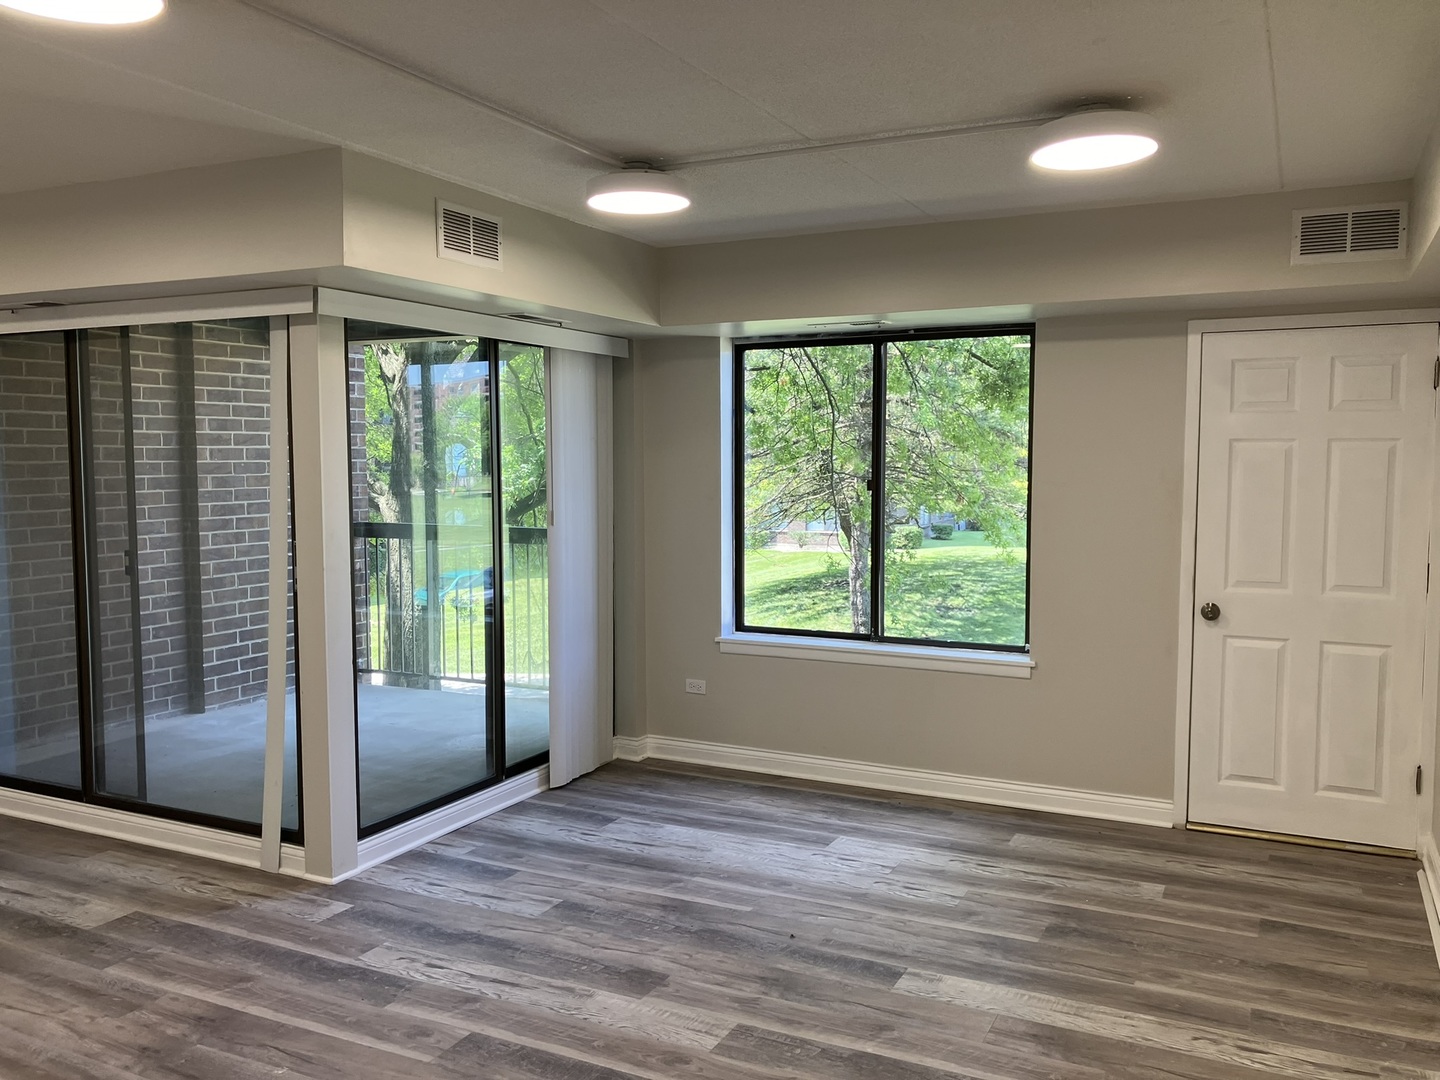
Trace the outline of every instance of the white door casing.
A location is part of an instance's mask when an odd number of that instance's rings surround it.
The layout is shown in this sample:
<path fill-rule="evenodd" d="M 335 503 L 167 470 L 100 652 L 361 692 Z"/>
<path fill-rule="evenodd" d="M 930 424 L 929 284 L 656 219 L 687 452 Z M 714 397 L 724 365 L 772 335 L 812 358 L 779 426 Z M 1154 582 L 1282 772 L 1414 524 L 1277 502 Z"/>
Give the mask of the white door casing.
<path fill-rule="evenodd" d="M 1192 677 L 1189 814 L 1192 821 L 1407 849 L 1416 846 L 1418 801 L 1413 786 L 1420 744 L 1437 326 L 1426 324 L 1206 333 L 1202 341 Z M 1218 604 L 1220 615 L 1211 622 L 1199 614 L 1206 603 Z"/>

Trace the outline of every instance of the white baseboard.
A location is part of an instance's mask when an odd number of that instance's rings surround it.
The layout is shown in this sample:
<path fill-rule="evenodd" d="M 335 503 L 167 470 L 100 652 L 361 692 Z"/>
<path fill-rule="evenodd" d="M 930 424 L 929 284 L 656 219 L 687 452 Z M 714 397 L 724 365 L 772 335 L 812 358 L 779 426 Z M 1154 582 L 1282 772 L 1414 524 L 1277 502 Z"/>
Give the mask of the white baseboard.
<path fill-rule="evenodd" d="M 1419 875 L 1421 891 L 1425 906 L 1438 963 L 1440 963 L 1440 849 L 1434 836 L 1421 836 L 1417 846 L 1422 868 Z"/>
<path fill-rule="evenodd" d="M 614 756 L 631 762 L 654 758 L 881 790 L 1172 828 L 1172 801 L 938 772 L 651 735 L 635 737 L 615 737 Z"/>
<path fill-rule="evenodd" d="M 261 840 L 255 837 L 27 792 L 0 789 L 0 815 L 25 819 L 88 833 L 257 869 L 261 868 Z M 305 874 L 304 848 L 282 843 L 280 873 L 322 882 L 326 880 Z"/>
<path fill-rule="evenodd" d="M 628 737 L 624 736 L 615 736 L 613 744 L 614 756 L 621 760 L 636 762 L 643 760 L 649 756 L 654 756 L 649 753 L 649 736 Z"/>
<path fill-rule="evenodd" d="M 337 877 L 336 882 L 346 879 L 442 836 L 547 790 L 549 786 L 549 767 L 541 766 L 466 798 L 361 841 L 358 848 L 358 864 L 355 869 Z"/>

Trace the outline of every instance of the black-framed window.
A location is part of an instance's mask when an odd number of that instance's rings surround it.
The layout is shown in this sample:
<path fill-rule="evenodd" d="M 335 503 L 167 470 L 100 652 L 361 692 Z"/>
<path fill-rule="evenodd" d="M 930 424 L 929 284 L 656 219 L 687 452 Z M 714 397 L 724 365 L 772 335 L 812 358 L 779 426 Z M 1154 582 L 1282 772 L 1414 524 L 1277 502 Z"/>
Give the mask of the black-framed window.
<path fill-rule="evenodd" d="M 757 341 L 737 346 L 734 358 L 734 545 L 735 627 L 740 631 L 1022 652 L 1028 650 L 1030 445 L 1034 326 L 1022 325 Z"/>

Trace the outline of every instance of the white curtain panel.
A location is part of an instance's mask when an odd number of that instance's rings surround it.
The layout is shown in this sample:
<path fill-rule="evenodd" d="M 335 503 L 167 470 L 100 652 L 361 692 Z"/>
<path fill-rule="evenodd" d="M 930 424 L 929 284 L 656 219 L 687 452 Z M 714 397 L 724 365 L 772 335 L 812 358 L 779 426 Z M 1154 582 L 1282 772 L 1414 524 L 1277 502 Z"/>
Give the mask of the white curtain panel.
<path fill-rule="evenodd" d="M 549 559 L 550 579 L 549 601 L 551 661 L 550 722 L 550 785 L 560 786 L 598 767 L 613 758 L 613 584 L 611 364 L 607 357 L 553 348 L 548 352 L 550 501 Z"/>

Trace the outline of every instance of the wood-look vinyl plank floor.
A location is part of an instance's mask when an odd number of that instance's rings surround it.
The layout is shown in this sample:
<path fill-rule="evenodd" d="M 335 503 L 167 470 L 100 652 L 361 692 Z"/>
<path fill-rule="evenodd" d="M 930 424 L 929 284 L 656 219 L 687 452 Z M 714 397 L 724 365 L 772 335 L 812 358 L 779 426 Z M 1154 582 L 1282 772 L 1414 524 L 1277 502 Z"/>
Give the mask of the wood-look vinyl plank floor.
<path fill-rule="evenodd" d="M 1440 978 L 1411 862 L 666 765 L 613 764 L 331 888 L 0 818 L 0 1080 L 772 1080 L 1258 1080 L 1263 1077 L 1440 1080 Z"/>

